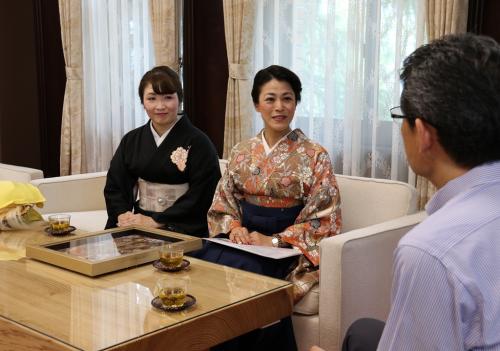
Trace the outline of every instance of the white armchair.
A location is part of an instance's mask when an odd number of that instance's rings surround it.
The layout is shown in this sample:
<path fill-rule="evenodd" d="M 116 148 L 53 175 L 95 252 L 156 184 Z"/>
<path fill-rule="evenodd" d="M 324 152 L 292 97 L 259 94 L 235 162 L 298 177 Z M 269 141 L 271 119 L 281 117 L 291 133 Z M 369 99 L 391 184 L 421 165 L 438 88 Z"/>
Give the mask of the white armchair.
<path fill-rule="evenodd" d="M 71 224 L 80 229 L 87 231 L 96 231 L 104 229 L 107 219 L 107 214 L 103 191 L 105 185 L 107 172 L 98 172 L 96 173 L 90 173 L 39 179 L 31 181 L 32 184 L 38 187 L 46 199 L 45 206 L 39 210 L 46 217 L 52 213 L 69 213 L 71 216 Z"/>
<path fill-rule="evenodd" d="M 320 284 L 313 288 L 294 309 L 293 322 L 296 339 L 299 350 L 308 350 L 313 345 L 318 345 L 329 351 L 340 350 L 345 331 L 354 320 L 361 317 L 371 317 L 385 320 L 389 309 L 392 267 L 392 253 L 401 237 L 424 218 L 424 213 L 413 214 L 416 210 L 416 202 L 415 189 L 406 183 L 388 180 L 337 175 L 342 204 L 343 229 L 341 234 L 324 240 L 320 244 L 321 259 L 320 266 Z"/>
<path fill-rule="evenodd" d="M 34 179 L 44 178 L 43 171 L 37 169 L 26 167 L 12 165 L 0 163 L 0 180 L 6 180 L 20 182 L 29 182 Z"/>

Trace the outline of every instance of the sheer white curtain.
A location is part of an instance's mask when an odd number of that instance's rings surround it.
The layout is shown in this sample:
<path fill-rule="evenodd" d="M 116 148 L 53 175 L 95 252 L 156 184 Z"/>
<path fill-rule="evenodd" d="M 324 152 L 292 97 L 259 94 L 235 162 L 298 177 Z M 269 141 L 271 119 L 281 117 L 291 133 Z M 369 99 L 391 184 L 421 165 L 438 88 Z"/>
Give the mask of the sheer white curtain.
<path fill-rule="evenodd" d="M 389 108 L 399 105 L 400 92 L 399 71 L 403 59 L 424 41 L 424 13 L 423 2 L 419 0 L 264 0 L 258 2 L 255 51 L 255 71 L 272 64 L 278 64 L 288 67 L 298 74 L 303 84 L 303 96 L 296 113 L 293 127 L 301 128 L 307 135 L 327 148 L 333 161 L 336 173 L 408 181 L 409 174 L 399 129 L 390 119 Z M 261 126 L 260 117 L 255 115 L 257 131 Z"/>
<path fill-rule="evenodd" d="M 114 151 L 125 133 L 145 123 L 147 116 L 140 102 L 137 91 L 142 74 L 154 66 L 154 58 L 148 2 L 140 0 L 82 0 L 84 108 L 87 172 L 107 170 Z"/>

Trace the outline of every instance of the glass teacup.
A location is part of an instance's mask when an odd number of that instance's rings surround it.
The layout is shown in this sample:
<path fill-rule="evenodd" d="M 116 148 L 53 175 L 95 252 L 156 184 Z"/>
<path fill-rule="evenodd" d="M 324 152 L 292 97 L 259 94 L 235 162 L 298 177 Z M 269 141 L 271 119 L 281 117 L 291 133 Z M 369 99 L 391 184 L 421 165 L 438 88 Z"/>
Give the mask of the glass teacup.
<path fill-rule="evenodd" d="M 169 244 L 165 244 L 160 247 L 160 260 L 163 265 L 169 269 L 174 269 L 180 267 L 182 263 L 183 259 L 183 247 L 176 245 Z"/>
<path fill-rule="evenodd" d="M 188 280 L 186 278 L 170 277 L 168 278 L 163 278 L 158 280 L 155 287 L 155 296 L 159 297 L 164 305 L 171 308 L 175 308 L 182 307 L 186 301 L 186 297 L 188 284 Z"/>
<path fill-rule="evenodd" d="M 50 230 L 52 234 L 60 234 L 64 233 L 68 231 L 70 226 L 70 215 L 68 214 L 53 214 L 55 215 L 51 215 L 48 217 L 50 228 Z"/>

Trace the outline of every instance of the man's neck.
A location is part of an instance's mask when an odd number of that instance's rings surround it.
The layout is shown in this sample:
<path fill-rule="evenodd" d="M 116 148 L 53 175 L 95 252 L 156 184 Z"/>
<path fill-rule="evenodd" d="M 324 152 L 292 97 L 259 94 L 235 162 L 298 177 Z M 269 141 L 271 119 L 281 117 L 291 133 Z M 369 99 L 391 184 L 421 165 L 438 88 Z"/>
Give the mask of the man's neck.
<path fill-rule="evenodd" d="M 442 159 L 435 162 L 435 166 L 430 174 L 426 178 L 439 189 L 446 185 L 449 181 L 461 176 L 466 173 L 471 169 L 469 168 L 458 165 L 450 159 Z"/>

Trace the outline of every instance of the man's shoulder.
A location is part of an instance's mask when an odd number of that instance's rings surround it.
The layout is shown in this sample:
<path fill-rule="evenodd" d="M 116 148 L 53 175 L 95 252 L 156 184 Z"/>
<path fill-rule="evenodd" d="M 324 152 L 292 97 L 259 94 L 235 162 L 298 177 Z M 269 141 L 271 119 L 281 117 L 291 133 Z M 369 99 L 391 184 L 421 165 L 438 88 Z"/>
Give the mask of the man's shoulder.
<path fill-rule="evenodd" d="M 471 191 L 461 194 L 451 200 L 438 210 L 428 217 L 402 238 L 398 246 L 410 246 L 418 248 L 440 259 L 451 250 L 461 245 L 471 237 L 475 240 L 485 240 L 484 235 L 489 235 L 491 227 L 500 222 L 500 199 L 490 192 L 484 191 Z"/>

